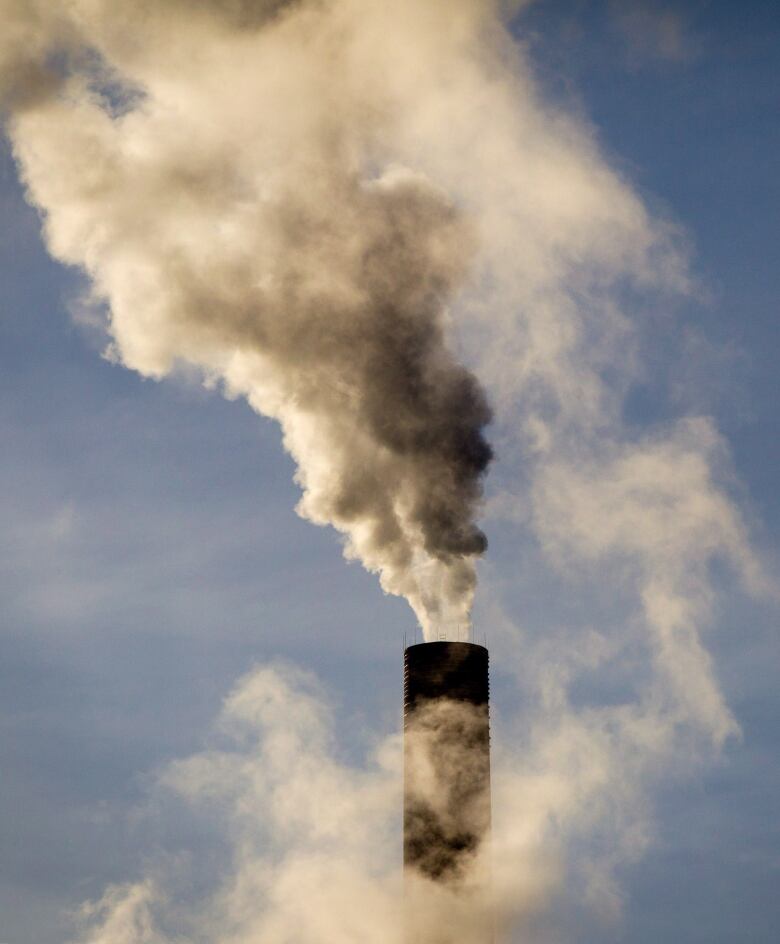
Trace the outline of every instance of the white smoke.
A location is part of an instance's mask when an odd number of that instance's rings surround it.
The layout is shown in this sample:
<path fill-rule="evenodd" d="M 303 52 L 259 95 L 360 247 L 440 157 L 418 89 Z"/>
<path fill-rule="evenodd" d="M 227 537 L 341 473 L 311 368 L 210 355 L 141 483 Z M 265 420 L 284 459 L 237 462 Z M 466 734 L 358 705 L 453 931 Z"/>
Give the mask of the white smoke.
<path fill-rule="evenodd" d="M 401 942 L 399 851 L 396 827 L 400 807 L 402 754 L 399 735 L 380 744 L 364 769 L 338 762 L 330 709 L 312 678 L 292 668 L 257 669 L 241 680 L 225 703 L 219 726 L 224 745 L 172 764 L 161 774 L 158 791 L 169 792 L 204 816 L 218 815 L 229 853 L 229 866 L 196 901 L 184 894 L 182 901 L 173 900 L 170 887 L 176 868 L 156 872 L 136 883 L 109 889 L 101 902 L 86 906 L 79 917 L 89 929 L 81 940 L 94 944 L 166 944 L 177 941 L 229 944 L 294 941 L 302 944 L 329 941 Z"/>
<path fill-rule="evenodd" d="M 466 620 L 484 540 L 475 523 L 489 451 L 480 432 L 490 416 L 478 383 L 455 357 L 460 352 L 491 397 L 498 457 L 489 515 L 516 519 L 526 534 L 531 570 L 616 582 L 623 609 L 616 626 L 538 638 L 493 610 L 502 667 L 515 671 L 537 706 L 529 731 L 508 720 L 496 754 L 494 864 L 500 915 L 526 914 L 550 896 L 565 873 L 579 875 L 583 894 L 608 911 L 620 908 L 614 871 L 648 843 L 648 798 L 655 771 L 718 747 L 739 728 L 721 694 L 702 636 L 716 598 L 712 562 L 727 562 L 752 590 L 766 583 L 729 490 L 727 450 L 711 418 L 692 416 L 639 433 L 623 420 L 624 397 L 642 370 L 638 320 L 646 306 L 692 290 L 680 235 L 670 223 L 652 217 L 632 187 L 608 164 L 586 122 L 547 101 L 491 0 L 301 0 L 289 3 L 2 0 L 0 88 L 14 150 L 53 255 L 88 272 L 97 304 L 106 306 L 110 356 L 147 376 L 162 378 L 184 362 L 279 422 L 298 467 L 302 515 L 346 534 L 346 552 L 380 574 L 385 590 L 406 596 L 429 633 L 441 619 Z M 265 734 L 254 753 L 209 754 L 175 769 L 177 790 L 222 798 L 243 827 L 271 831 L 271 854 L 258 839 L 235 841 L 233 871 L 189 930 L 164 931 L 176 909 L 153 879 L 109 894 L 97 908 L 90 944 L 201 939 L 226 943 L 397 939 L 395 865 L 378 853 L 395 803 L 396 765 L 353 771 L 334 762 L 314 704 L 289 693 L 297 720 L 288 728 L 265 713 L 275 682 L 264 675 L 259 695 L 252 680 L 231 700 L 227 718 L 237 724 L 245 705 Z M 612 671 L 640 658 L 644 669 L 621 705 L 575 711 L 568 690 L 578 671 Z M 576 839 L 609 827 L 609 852 L 576 859 Z"/>

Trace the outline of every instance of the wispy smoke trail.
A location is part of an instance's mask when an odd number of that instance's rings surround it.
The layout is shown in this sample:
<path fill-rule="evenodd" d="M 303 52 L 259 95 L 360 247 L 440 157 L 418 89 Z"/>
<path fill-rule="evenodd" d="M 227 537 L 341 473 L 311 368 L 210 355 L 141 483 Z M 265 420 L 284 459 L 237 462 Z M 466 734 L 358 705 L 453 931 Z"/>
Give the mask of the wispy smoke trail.
<path fill-rule="evenodd" d="M 500 915 L 527 914 L 576 871 L 585 897 L 615 911 L 619 904 L 613 871 L 648 842 L 647 793 L 655 772 L 718 748 L 738 727 L 721 693 L 702 636 L 715 600 L 712 561 L 724 561 L 753 589 L 765 582 L 740 515 L 727 491 L 728 454 L 711 418 L 694 416 L 646 430 L 624 421 L 624 398 L 642 370 L 636 321 L 647 303 L 689 291 L 690 282 L 674 226 L 652 218 L 632 188 L 608 165 L 586 124 L 544 99 L 492 0 L 303 0 L 288 3 L 2 0 L 0 88 L 15 152 L 53 255 L 90 273 L 96 303 L 108 305 L 109 355 L 149 377 L 163 377 L 185 362 L 280 423 L 303 490 L 300 513 L 347 534 L 346 552 L 379 573 L 386 590 L 407 596 L 424 626 L 467 617 L 474 589 L 474 563 L 485 544 L 475 521 L 490 451 L 482 435 L 490 416 L 481 387 L 455 356 L 460 352 L 491 397 L 498 454 L 488 514 L 519 524 L 524 557 L 513 584 L 587 576 L 618 599 L 611 624 L 585 606 L 569 632 L 541 632 L 526 613 L 519 627 L 492 605 L 494 665 L 516 672 L 534 705 L 517 734 L 524 751 L 496 738 L 494 873 Z M 238 784 L 230 810 L 265 809 L 276 850 L 268 859 L 257 841 L 236 842 L 234 872 L 208 910 L 203 938 L 228 943 L 397 939 L 391 870 L 373 857 L 387 823 L 389 775 L 342 769 L 316 738 L 318 705 L 277 690 L 266 676 L 236 697 L 264 731 L 259 768 L 237 755 L 194 759 L 177 783 L 218 796 Z M 167 941 L 157 917 L 177 912 L 151 881 L 105 899 L 90 942 Z M 578 711 L 569 693 L 577 672 L 620 674 L 626 690 L 622 703 Z M 609 834 L 608 853 L 595 854 L 586 839 L 600 830 Z"/>

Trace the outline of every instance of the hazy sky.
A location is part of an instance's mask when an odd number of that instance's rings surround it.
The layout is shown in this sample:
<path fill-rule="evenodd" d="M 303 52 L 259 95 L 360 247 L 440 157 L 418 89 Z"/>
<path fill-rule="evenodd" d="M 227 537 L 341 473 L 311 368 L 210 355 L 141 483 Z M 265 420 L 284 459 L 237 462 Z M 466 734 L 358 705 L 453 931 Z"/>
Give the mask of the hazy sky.
<path fill-rule="evenodd" d="M 295 516 L 298 488 L 276 424 L 202 386 L 195 374 L 155 382 L 101 357 L 106 337 L 83 313 L 83 276 L 52 261 L 42 243 L 38 215 L 25 203 L 7 143 L 0 152 L 0 378 L 2 559 L 0 851 L 0 940 L 6 944 L 57 944 L 78 936 L 70 916 L 109 887 L 189 864 L 187 900 L 231 854 L 217 817 L 192 811 L 158 787 L 173 761 L 203 754 L 227 694 L 252 667 L 285 661 L 314 673 L 332 701 L 340 731 L 332 752 L 340 763 L 362 768 L 366 751 L 399 726 L 402 646 L 415 632 L 414 616 L 404 600 L 384 595 L 374 577 L 342 557 L 338 535 Z M 514 21 L 513 32 L 525 46 L 544 97 L 590 123 L 604 159 L 656 215 L 677 227 L 676 243 L 688 246 L 696 289 L 624 312 L 635 324 L 638 362 L 622 399 L 620 420 L 638 453 L 617 452 L 614 466 L 629 475 L 648 457 L 657 432 L 684 417 L 710 417 L 724 439 L 714 445 L 718 487 L 740 512 L 756 558 L 775 575 L 780 531 L 778 389 L 778 90 L 780 15 L 770 2 L 607 2 L 537 2 Z M 728 563 L 716 555 L 704 563 L 708 581 L 702 635 L 726 708 L 712 707 L 707 748 L 677 720 L 673 750 L 626 756 L 626 789 L 617 790 L 615 768 L 625 741 L 616 739 L 608 789 L 593 788 L 594 818 L 575 812 L 550 827 L 562 871 L 512 940 L 548 942 L 773 942 L 780 924 L 780 791 L 777 609 L 765 597 L 745 593 Z M 621 620 L 636 620 L 625 578 L 603 559 L 590 569 L 552 565 L 537 548 L 548 541 L 553 559 L 568 557 L 558 519 L 531 535 L 527 510 L 508 509 L 512 427 L 497 428 L 497 461 L 487 485 L 489 512 L 482 524 L 490 543 L 474 608 L 476 639 L 487 637 L 493 659 L 492 694 L 498 754 L 514 774 L 530 744 L 531 719 L 552 711 L 572 732 L 635 698 L 647 679 L 640 646 L 613 658 Z M 619 541 L 585 502 L 582 521 L 563 523 Z M 528 773 L 497 791 L 495 806 L 514 789 L 520 817 Z M 528 670 L 555 680 L 533 692 L 522 668 L 528 645 Z M 555 489 L 577 488 L 564 468 L 553 467 Z M 94 941 L 168 941 L 142 932 Z M 616 473 L 597 497 L 609 505 L 621 482 Z M 623 804 L 610 823 L 609 806 L 617 795 Z"/>

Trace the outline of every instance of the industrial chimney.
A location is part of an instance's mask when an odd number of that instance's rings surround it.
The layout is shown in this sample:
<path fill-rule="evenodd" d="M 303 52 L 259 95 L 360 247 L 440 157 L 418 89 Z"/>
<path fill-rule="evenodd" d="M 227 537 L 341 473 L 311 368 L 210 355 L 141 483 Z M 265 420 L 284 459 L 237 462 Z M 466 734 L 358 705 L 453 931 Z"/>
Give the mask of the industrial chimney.
<path fill-rule="evenodd" d="M 469 643 L 440 641 L 409 646 L 404 653 L 404 868 L 406 909 L 406 944 L 491 944 L 493 938 L 489 894 L 490 770 L 488 653 L 485 647 Z"/>

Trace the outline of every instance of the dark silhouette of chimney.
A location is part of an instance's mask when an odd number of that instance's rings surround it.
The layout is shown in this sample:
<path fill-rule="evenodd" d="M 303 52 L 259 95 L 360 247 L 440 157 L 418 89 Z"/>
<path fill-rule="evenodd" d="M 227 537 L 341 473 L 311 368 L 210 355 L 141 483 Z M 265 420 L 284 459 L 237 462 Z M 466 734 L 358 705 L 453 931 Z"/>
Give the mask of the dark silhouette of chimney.
<path fill-rule="evenodd" d="M 406 944 L 491 943 L 492 935 L 489 905 L 489 872 L 486 853 L 490 830 L 490 758 L 488 650 L 472 643 L 439 641 L 409 646 L 404 653 L 404 860 L 406 895 Z M 451 915 L 439 917 L 427 908 L 429 900 L 442 898 L 452 903 Z M 457 938 L 448 921 L 457 912 Z"/>

